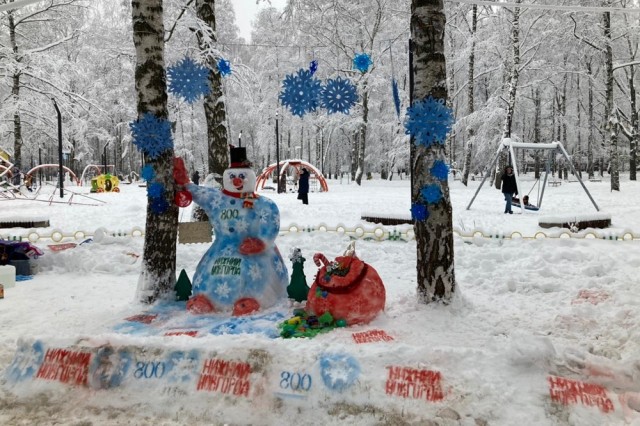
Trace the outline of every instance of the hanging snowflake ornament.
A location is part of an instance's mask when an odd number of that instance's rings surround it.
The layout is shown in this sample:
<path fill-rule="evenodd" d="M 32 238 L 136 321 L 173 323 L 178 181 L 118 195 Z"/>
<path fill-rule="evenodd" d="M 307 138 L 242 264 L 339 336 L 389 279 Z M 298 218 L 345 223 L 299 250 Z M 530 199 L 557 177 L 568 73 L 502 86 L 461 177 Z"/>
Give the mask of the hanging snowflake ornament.
<path fill-rule="evenodd" d="M 423 187 L 420 192 L 423 199 L 427 202 L 431 204 L 435 204 L 439 202 L 443 197 L 442 190 L 438 184 L 430 184 Z"/>
<path fill-rule="evenodd" d="M 422 221 L 426 220 L 429 216 L 429 213 L 426 205 L 415 203 L 411 205 L 411 209 L 412 219 L 415 221 Z"/>
<path fill-rule="evenodd" d="M 217 62 L 217 66 L 218 70 L 222 76 L 226 76 L 231 74 L 231 68 L 230 63 L 229 61 L 222 58 L 219 58 Z"/>
<path fill-rule="evenodd" d="M 159 118 L 151 113 L 145 113 L 143 117 L 129 124 L 133 139 L 133 143 L 144 153 L 153 160 L 166 151 L 173 148 L 173 143 L 171 133 L 171 126 L 168 120 Z"/>
<path fill-rule="evenodd" d="M 398 119 L 400 118 L 400 114 L 401 104 L 399 93 L 398 84 L 395 78 L 392 81 L 392 91 L 394 102 L 396 112 Z"/>
<path fill-rule="evenodd" d="M 205 96 L 210 93 L 209 76 L 209 68 L 197 63 L 190 58 L 186 57 L 167 69 L 168 81 L 168 90 L 177 96 L 182 97 L 189 103 L 193 103 L 201 96 Z"/>
<path fill-rule="evenodd" d="M 318 68 L 318 64 L 317 60 L 313 60 L 310 62 L 309 69 L 311 75 L 314 75 L 316 72 Z"/>
<path fill-rule="evenodd" d="M 369 68 L 373 63 L 369 55 L 365 53 L 355 54 L 353 61 L 353 67 L 363 73 L 368 72 Z"/>
<path fill-rule="evenodd" d="M 352 84 L 350 80 L 338 77 L 335 79 L 329 79 L 324 86 L 321 94 L 322 106 L 327 109 L 330 114 L 338 112 L 349 114 L 350 109 L 356 104 L 358 97 L 356 87 Z"/>
<path fill-rule="evenodd" d="M 320 81 L 312 76 L 309 70 L 300 69 L 295 75 L 291 74 L 287 75 L 282 85 L 282 90 L 279 96 L 282 105 L 287 107 L 293 115 L 297 115 L 302 117 L 308 112 L 312 112 L 316 110 L 319 104 L 319 100 L 322 87 Z"/>
<path fill-rule="evenodd" d="M 165 189 L 163 183 L 154 182 L 150 184 L 149 184 L 147 188 L 147 192 L 149 197 L 152 198 L 159 198 L 163 196 Z"/>
<path fill-rule="evenodd" d="M 412 106 L 407 109 L 407 116 L 405 120 L 405 133 L 414 137 L 416 144 L 428 147 L 437 142 L 441 144 L 445 143 L 446 137 L 450 130 L 454 121 L 452 110 L 445 105 L 443 100 L 434 98 L 430 96 L 427 99 L 415 102 Z"/>
<path fill-rule="evenodd" d="M 431 175 L 437 179 L 443 181 L 447 180 L 449 172 L 449 167 L 446 163 L 441 160 L 436 160 L 430 170 Z"/>
<path fill-rule="evenodd" d="M 141 172 L 141 176 L 144 180 L 148 182 L 152 181 L 155 177 L 155 172 L 152 166 L 153 165 L 147 164 L 142 168 Z"/>
<path fill-rule="evenodd" d="M 151 209 L 154 213 L 159 215 L 164 213 L 168 210 L 169 206 L 169 203 L 163 198 L 165 197 L 160 197 L 158 198 L 150 198 L 149 201 L 151 204 Z"/>

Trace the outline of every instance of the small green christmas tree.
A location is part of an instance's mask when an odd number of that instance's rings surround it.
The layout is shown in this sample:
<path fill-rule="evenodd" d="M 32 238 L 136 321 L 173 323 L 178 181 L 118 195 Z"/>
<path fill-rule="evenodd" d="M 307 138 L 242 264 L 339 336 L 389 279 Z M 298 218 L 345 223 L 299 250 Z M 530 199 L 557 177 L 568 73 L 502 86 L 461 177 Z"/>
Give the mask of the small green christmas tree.
<path fill-rule="evenodd" d="M 300 248 L 294 248 L 290 257 L 293 264 L 293 269 L 289 286 L 287 286 L 288 297 L 298 302 L 306 301 L 309 290 L 304 273 L 304 267 L 303 265 L 306 259 L 302 257 Z"/>
<path fill-rule="evenodd" d="M 192 285 L 190 280 L 185 270 L 182 269 L 174 289 L 176 293 L 176 301 L 188 301 L 192 293 Z"/>

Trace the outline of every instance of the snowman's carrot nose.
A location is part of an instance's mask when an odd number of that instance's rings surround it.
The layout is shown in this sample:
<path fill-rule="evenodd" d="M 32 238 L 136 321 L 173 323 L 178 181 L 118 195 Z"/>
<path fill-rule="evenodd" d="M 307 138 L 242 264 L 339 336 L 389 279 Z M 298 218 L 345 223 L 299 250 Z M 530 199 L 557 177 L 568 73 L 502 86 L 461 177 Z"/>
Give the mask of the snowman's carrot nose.
<path fill-rule="evenodd" d="M 243 184 L 243 180 L 241 178 L 237 177 L 233 179 L 232 178 L 232 182 L 234 186 L 241 186 Z"/>

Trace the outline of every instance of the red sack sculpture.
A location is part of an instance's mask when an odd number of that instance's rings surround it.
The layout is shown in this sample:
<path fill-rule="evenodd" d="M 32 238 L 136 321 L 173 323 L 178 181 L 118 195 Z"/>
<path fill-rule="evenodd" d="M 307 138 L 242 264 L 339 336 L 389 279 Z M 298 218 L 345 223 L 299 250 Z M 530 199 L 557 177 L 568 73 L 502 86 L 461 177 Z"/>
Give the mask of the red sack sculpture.
<path fill-rule="evenodd" d="M 380 277 L 375 269 L 358 258 L 355 254 L 355 250 L 351 247 L 344 256 L 340 256 L 330 263 L 322 253 L 315 253 L 314 260 L 317 266 L 324 264 L 320 269 L 310 290 L 307 299 L 306 310 L 319 317 L 328 311 L 335 320 L 345 320 L 348 326 L 356 324 L 365 324 L 374 319 L 380 311 L 384 310 L 386 295 L 385 289 Z"/>

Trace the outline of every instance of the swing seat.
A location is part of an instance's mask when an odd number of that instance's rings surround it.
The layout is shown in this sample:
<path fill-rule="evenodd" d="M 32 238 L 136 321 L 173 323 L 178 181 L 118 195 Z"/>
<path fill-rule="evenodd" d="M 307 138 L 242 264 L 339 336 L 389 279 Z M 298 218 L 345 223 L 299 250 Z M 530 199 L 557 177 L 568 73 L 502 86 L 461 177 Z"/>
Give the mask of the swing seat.
<path fill-rule="evenodd" d="M 525 208 L 526 210 L 537 211 L 539 210 L 539 207 L 532 205 L 528 204 L 530 205 L 526 205 Z M 520 203 L 516 202 L 512 202 L 512 207 L 519 208 L 521 207 Z"/>

